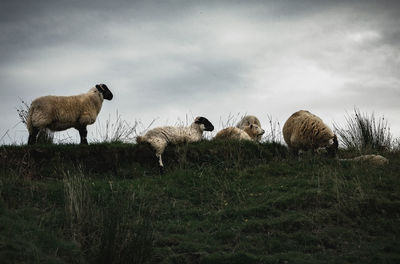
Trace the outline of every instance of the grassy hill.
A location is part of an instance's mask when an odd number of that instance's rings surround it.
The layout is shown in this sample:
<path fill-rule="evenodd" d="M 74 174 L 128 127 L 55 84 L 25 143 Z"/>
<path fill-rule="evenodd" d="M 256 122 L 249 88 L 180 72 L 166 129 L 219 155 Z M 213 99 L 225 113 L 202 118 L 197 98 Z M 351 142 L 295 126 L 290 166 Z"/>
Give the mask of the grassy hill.
<path fill-rule="evenodd" d="M 158 175 L 156 159 L 148 145 L 116 144 L 95 144 L 87 146 L 70 145 L 16 146 L 0 146 L 0 263 L 400 263 L 400 151 L 383 153 L 391 161 L 386 167 L 375 167 L 364 163 L 343 163 L 321 157 L 305 156 L 300 160 L 289 156 L 285 147 L 279 144 L 226 141 L 204 141 L 192 144 L 168 147 L 163 159 L 166 166 L 166 175 Z M 351 152 L 342 151 L 341 156 L 356 156 Z"/>

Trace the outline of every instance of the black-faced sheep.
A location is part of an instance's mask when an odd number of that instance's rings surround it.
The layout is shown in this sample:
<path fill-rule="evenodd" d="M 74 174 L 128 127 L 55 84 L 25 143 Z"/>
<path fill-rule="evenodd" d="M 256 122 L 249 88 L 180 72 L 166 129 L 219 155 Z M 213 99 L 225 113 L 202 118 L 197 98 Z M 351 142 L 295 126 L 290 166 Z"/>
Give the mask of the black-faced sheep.
<path fill-rule="evenodd" d="M 162 155 L 164 151 L 168 144 L 188 143 L 200 141 L 202 139 L 203 131 L 213 131 L 214 127 L 208 119 L 204 117 L 196 117 L 194 121 L 190 126 L 186 127 L 180 127 L 170 126 L 158 127 L 150 130 L 143 136 L 138 136 L 136 139 L 137 143 L 148 142 L 152 146 L 155 151 L 156 156 L 159 160 L 159 165 L 161 173 L 165 172 L 164 171 L 164 166 L 162 160 Z"/>
<path fill-rule="evenodd" d="M 215 138 L 224 139 L 248 140 L 252 140 L 256 141 L 263 135 L 265 131 L 262 128 L 255 124 L 251 124 L 247 126 L 243 126 L 243 129 L 242 129 L 235 127 L 228 127 L 221 130 L 216 134 Z"/>
<path fill-rule="evenodd" d="M 259 120 L 256 116 L 252 115 L 246 115 L 240 120 L 236 126 L 236 127 L 241 129 L 243 130 L 246 126 L 255 125 L 256 125 L 261 128 L 261 124 Z M 261 141 L 262 135 L 261 133 L 256 139 L 256 141 Z"/>
<path fill-rule="evenodd" d="M 320 148 L 325 148 L 330 157 L 335 157 L 338 149 L 338 141 L 336 136 L 328 126 L 324 124 L 322 120 L 308 111 L 301 110 L 291 115 L 289 119 L 285 123 L 283 127 L 283 137 L 288 146 L 290 151 L 294 154 L 297 155 L 300 150 L 306 151 L 310 149 L 314 152 Z"/>
<path fill-rule="evenodd" d="M 38 132 L 42 129 L 49 129 L 53 131 L 61 131 L 70 128 L 74 128 L 79 131 L 81 144 L 88 144 L 87 137 L 87 130 L 86 126 L 94 123 L 101 109 L 102 105 L 104 99 L 109 100 L 113 99 L 113 95 L 105 84 L 99 84 L 92 88 L 87 93 L 71 96 L 46 96 L 35 99 L 31 104 L 28 115 L 27 124 L 29 135 L 28 144 L 36 144 Z"/>

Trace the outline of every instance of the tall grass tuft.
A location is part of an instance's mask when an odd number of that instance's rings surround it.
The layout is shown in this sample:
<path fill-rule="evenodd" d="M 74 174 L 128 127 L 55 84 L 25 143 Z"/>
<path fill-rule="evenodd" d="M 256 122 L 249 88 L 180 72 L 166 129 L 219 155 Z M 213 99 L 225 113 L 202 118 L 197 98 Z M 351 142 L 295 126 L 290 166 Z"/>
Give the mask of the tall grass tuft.
<path fill-rule="evenodd" d="M 264 129 L 266 130 L 266 132 L 264 136 L 266 142 L 275 143 L 281 143 L 282 141 L 282 130 L 279 121 L 274 121 L 271 115 L 269 115 L 267 116 L 268 120 L 268 128 Z"/>
<path fill-rule="evenodd" d="M 144 263 L 149 260 L 152 254 L 153 239 L 153 234 L 152 223 L 150 219 L 151 214 L 148 205 L 141 204 L 135 200 L 135 193 L 127 198 L 127 193 L 122 192 L 114 188 L 114 190 L 110 190 L 112 193 L 106 205 L 102 210 L 102 224 L 100 242 L 96 263 Z"/>
<path fill-rule="evenodd" d="M 387 120 L 383 117 L 376 118 L 374 114 L 369 115 L 366 113 L 361 113 L 359 109 L 355 107 L 353 115 L 346 115 L 346 124 L 344 128 L 335 123 L 334 126 L 335 133 L 340 137 L 342 143 L 347 150 L 354 150 L 358 152 L 363 153 L 370 151 L 387 151 L 392 149 L 392 137 Z"/>
<path fill-rule="evenodd" d="M 78 241 L 85 245 L 89 239 L 89 232 L 86 232 L 88 224 L 90 225 L 89 219 L 92 219 L 95 214 L 93 210 L 94 210 L 89 192 L 89 180 L 85 176 L 81 167 L 79 167 L 73 171 L 65 170 L 62 171 L 63 175 L 64 190 L 65 206 L 65 211 L 68 223 L 70 228 L 71 234 L 73 239 Z"/>
<path fill-rule="evenodd" d="M 96 123 L 96 130 L 97 138 L 99 138 L 100 142 L 109 142 L 113 143 L 118 142 L 133 142 L 134 138 L 138 135 L 137 128 L 139 123 L 136 121 L 132 124 L 128 123 L 125 119 L 124 121 L 121 116 L 117 110 L 114 119 L 111 118 L 111 114 L 105 122 L 101 122 L 99 119 Z"/>
<path fill-rule="evenodd" d="M 150 206 L 140 199 L 135 198 L 135 192 L 127 190 L 125 186 L 116 184 L 110 179 L 107 185 L 97 186 L 94 180 L 84 175 L 82 168 L 78 167 L 75 171 L 64 171 L 64 193 L 66 218 L 69 225 L 72 238 L 80 243 L 86 256 L 98 263 L 145 263 L 152 256 L 153 238 L 152 215 Z"/>

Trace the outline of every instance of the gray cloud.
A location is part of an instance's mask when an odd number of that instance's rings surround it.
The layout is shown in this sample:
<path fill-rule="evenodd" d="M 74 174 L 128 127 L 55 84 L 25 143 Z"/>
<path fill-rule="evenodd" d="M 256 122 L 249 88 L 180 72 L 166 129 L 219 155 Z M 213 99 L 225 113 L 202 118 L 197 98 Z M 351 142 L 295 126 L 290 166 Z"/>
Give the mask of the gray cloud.
<path fill-rule="evenodd" d="M 397 121 L 400 75 L 399 20 L 400 4 L 396 1 L 301 1 L 211 1 L 207 2 L 189 1 L 114 1 L 87 1 L 5 1 L 0 12 L 0 57 L 1 112 L 8 115 L 0 126 L 2 133 L 19 121 L 14 108 L 19 104 L 18 97 L 28 100 L 47 94 L 69 95 L 84 92 L 97 83 L 107 83 L 116 95 L 113 101 L 103 106 L 101 116 L 106 117 L 117 109 L 130 120 L 137 118 L 146 121 L 159 117 L 159 126 L 166 120 L 181 118 L 187 114 L 204 114 L 215 120 L 226 117 L 231 113 L 246 112 L 258 115 L 265 119 L 269 113 L 282 122 L 293 112 L 300 108 L 309 109 L 331 120 L 343 118 L 344 112 L 356 106 L 364 107 L 366 111 L 386 112 Z M 394 131 L 400 131 L 400 124 L 394 123 Z"/>

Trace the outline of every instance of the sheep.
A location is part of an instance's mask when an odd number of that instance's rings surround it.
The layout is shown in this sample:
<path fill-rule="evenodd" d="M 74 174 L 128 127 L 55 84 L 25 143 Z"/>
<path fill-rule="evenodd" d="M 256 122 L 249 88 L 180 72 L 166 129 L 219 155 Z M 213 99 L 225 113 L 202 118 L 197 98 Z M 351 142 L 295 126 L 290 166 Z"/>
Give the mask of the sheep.
<path fill-rule="evenodd" d="M 306 110 L 301 110 L 291 115 L 285 123 L 283 127 L 283 133 L 284 139 L 292 153 L 298 155 L 300 150 L 306 151 L 311 149 L 313 153 L 320 148 L 324 148 L 330 157 L 335 157 L 338 149 L 338 143 L 337 136 L 332 131 L 320 118 Z"/>
<path fill-rule="evenodd" d="M 388 164 L 389 162 L 390 161 L 386 158 L 380 155 L 368 154 L 370 155 L 362 155 L 354 158 L 348 159 L 339 159 L 339 161 L 350 162 L 358 162 L 370 164 L 377 167 L 383 166 Z"/>
<path fill-rule="evenodd" d="M 262 136 L 265 132 L 262 128 L 255 124 L 249 124 L 251 125 L 243 126 L 243 130 L 236 127 L 228 127 L 219 131 L 216 135 L 215 138 L 226 139 L 249 140 L 259 141 L 258 140 L 258 138 Z"/>
<path fill-rule="evenodd" d="M 261 127 L 260 121 L 259 120 L 256 116 L 250 115 L 246 115 L 240 120 L 236 126 L 238 128 L 244 129 L 242 128 L 245 126 L 249 126 L 251 124 L 255 124 Z"/>
<path fill-rule="evenodd" d="M 105 84 L 98 84 L 86 93 L 72 96 L 45 96 L 37 98 L 32 102 L 28 112 L 27 127 L 29 132 L 28 145 L 35 144 L 37 141 L 37 136 L 40 130 L 48 128 L 53 131 L 61 131 L 72 127 L 78 130 L 80 135 L 80 144 L 88 144 L 87 137 L 87 130 L 86 126 L 94 123 L 101 109 L 102 105 L 104 99 L 110 100 L 114 97 L 112 93 Z"/>
<path fill-rule="evenodd" d="M 245 126 L 250 126 L 248 125 L 254 124 L 261 128 L 261 124 L 259 120 L 256 116 L 252 115 L 246 115 L 240 120 L 236 126 L 236 127 L 241 129 L 243 130 Z M 256 141 L 261 141 L 262 135 L 261 133 L 257 138 Z"/>
<path fill-rule="evenodd" d="M 208 119 L 204 117 L 196 117 L 194 121 L 190 126 L 186 127 L 178 127 L 170 126 L 158 127 L 150 130 L 143 136 L 138 136 L 136 139 L 137 143 L 146 142 L 150 144 L 155 151 L 155 154 L 158 159 L 160 171 L 162 173 L 164 173 L 164 165 L 162 159 L 162 155 L 164 151 L 168 144 L 188 143 L 200 141 L 202 139 L 203 131 L 214 131 L 214 126 Z"/>

